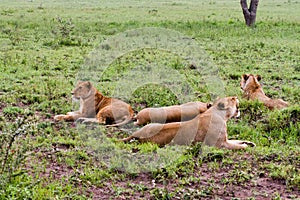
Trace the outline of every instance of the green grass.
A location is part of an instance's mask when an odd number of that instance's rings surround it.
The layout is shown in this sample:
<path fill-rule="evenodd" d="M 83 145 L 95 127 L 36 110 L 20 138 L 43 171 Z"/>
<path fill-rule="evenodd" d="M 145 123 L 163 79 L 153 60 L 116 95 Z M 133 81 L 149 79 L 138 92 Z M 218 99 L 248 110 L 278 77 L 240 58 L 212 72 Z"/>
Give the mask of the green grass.
<path fill-rule="evenodd" d="M 108 198 L 172 199 L 177 197 L 182 199 L 205 198 L 210 199 L 218 196 L 222 198 L 239 197 L 238 191 L 252 187 L 250 198 L 293 198 L 299 197 L 299 138 L 300 34 L 299 1 L 261 1 L 258 8 L 256 28 L 245 27 L 239 2 L 233 1 L 116 1 L 38 1 L 11 1 L 5 0 L 0 2 L 0 177 L 0 199 L 73 199 Z M 229 138 L 250 140 L 257 144 L 256 148 L 240 152 L 211 148 L 202 148 L 201 144 L 191 147 L 169 147 L 161 148 L 151 144 L 124 144 L 117 141 L 136 130 L 130 126 L 120 129 L 115 128 L 75 126 L 71 123 L 54 123 L 53 116 L 73 110 L 79 106 L 71 101 L 71 92 L 77 80 L 84 77 L 92 80 L 94 84 L 103 94 L 120 98 L 130 103 L 137 112 L 145 107 L 154 107 L 178 104 L 190 100 L 213 101 L 218 94 L 225 96 L 235 95 L 241 98 L 241 119 L 228 121 Z M 278 111 L 268 111 L 261 103 L 242 100 L 239 86 L 240 76 L 244 73 L 262 74 L 262 82 L 265 93 L 272 98 L 282 98 L 290 103 L 290 108 Z M 114 39 L 126 40 L 126 34 L 134 34 L 146 27 L 150 30 L 160 30 L 161 41 L 157 43 L 161 47 L 131 48 L 134 41 L 128 39 L 123 48 L 124 52 L 105 63 L 101 62 L 102 53 L 113 49 L 113 45 Z M 270 192 L 264 187 L 256 187 L 261 179 L 267 179 L 277 192 Z M 190 59 L 185 59 L 180 53 L 190 54 L 200 60 L 194 70 Z M 152 44 L 156 41 L 151 37 L 138 41 Z M 176 45 L 172 45 L 172 40 L 177 33 L 184 37 L 175 41 Z M 185 50 L 183 41 L 188 41 L 190 45 Z"/>

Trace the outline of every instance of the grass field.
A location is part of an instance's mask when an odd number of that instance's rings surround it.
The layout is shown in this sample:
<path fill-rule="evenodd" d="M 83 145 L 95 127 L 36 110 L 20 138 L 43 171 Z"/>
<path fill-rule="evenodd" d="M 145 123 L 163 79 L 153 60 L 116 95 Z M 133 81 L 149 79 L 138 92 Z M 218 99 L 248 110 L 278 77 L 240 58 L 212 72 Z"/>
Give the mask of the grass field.
<path fill-rule="evenodd" d="M 266 0 L 259 3 L 255 29 L 245 26 L 241 9 L 238 1 L 195 0 L 189 1 L 97 1 L 51 0 L 15 1 L 1 0 L 0 5 L 0 175 L 0 199 L 300 199 L 300 109 L 299 105 L 300 77 L 300 0 Z M 176 104 L 191 100 L 213 102 L 217 96 L 237 95 L 241 101 L 241 118 L 227 122 L 229 138 L 253 141 L 258 146 L 242 151 L 233 151 L 200 146 L 160 148 L 156 145 L 135 143 L 125 144 L 115 142 L 136 130 L 131 124 L 118 128 L 107 128 L 103 126 L 84 126 L 71 123 L 55 123 L 52 116 L 74 110 L 79 106 L 72 102 L 70 93 L 78 79 L 89 79 L 103 94 L 120 98 L 132 105 L 136 112 L 145 107 L 156 107 Z M 261 103 L 243 100 L 239 84 L 240 78 L 243 73 L 261 74 L 264 93 L 273 98 L 281 98 L 289 102 L 290 106 L 283 110 L 268 111 Z M 197 68 L 189 67 L 196 63 Z"/>

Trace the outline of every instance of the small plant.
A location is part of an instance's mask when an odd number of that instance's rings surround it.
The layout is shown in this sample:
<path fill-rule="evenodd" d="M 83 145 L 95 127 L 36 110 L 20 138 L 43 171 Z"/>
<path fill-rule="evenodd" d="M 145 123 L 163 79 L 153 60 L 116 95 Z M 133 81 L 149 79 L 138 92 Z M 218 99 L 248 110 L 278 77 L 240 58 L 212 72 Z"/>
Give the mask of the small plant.
<path fill-rule="evenodd" d="M 55 31 L 53 31 L 53 33 L 62 37 L 63 38 L 70 38 L 72 33 L 73 32 L 75 27 L 72 21 L 72 19 L 70 19 L 66 20 L 61 18 L 62 17 L 57 17 L 56 19 L 58 23 L 57 28 L 57 30 Z"/>
<path fill-rule="evenodd" d="M 68 46 L 72 46 L 81 45 L 81 39 L 72 35 L 74 34 L 75 26 L 71 18 L 66 20 L 60 17 L 57 17 L 54 21 L 56 20 L 57 24 L 58 23 L 56 27 L 52 30 L 52 32 L 55 37 L 54 41 L 50 42 L 46 42 L 45 45 L 53 46 L 57 45 Z"/>
<path fill-rule="evenodd" d="M 14 106 L 7 106 L 9 107 L 5 107 L 3 110 L 3 112 L 4 116 L 9 118 L 16 117 L 19 115 L 20 115 L 24 114 L 24 110 L 22 108 Z"/>
<path fill-rule="evenodd" d="M 35 123 L 29 118 L 17 118 L 14 124 L 10 124 L 5 127 L 3 132 L 0 132 L 0 184 L 0 195 L 6 190 L 12 189 L 11 183 L 12 185 L 16 179 L 24 173 L 20 168 L 23 162 L 26 158 L 30 150 L 29 141 L 30 143 L 29 134 L 35 131 Z M 12 190 L 11 192 L 17 192 Z M 10 195 L 7 192 L 6 195 Z"/>

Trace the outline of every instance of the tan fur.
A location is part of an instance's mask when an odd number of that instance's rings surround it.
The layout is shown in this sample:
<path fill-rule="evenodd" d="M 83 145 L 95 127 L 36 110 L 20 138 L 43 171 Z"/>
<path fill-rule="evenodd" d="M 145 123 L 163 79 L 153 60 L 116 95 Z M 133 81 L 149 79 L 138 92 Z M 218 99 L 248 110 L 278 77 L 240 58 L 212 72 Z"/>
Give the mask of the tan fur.
<path fill-rule="evenodd" d="M 131 121 L 133 117 L 134 113 L 130 105 L 120 100 L 108 97 L 103 96 L 97 89 L 93 87 L 91 83 L 87 81 L 83 82 L 79 81 L 72 93 L 74 99 L 80 99 L 80 110 L 73 112 L 69 112 L 65 115 L 57 115 L 53 118 L 57 121 L 74 121 L 78 120 L 84 122 L 82 123 L 87 123 L 92 122 L 104 124 L 109 124 L 112 126 L 118 126 L 123 125 Z"/>
<path fill-rule="evenodd" d="M 157 108 L 146 108 L 140 111 L 135 118 L 136 118 L 137 121 L 133 124 L 136 125 L 144 125 L 150 122 L 159 123 L 164 123 L 177 122 L 190 120 L 197 116 L 199 114 L 205 112 L 210 106 L 211 108 L 211 104 L 199 102 L 190 102 L 181 105 L 177 105 L 165 107 Z"/>
<path fill-rule="evenodd" d="M 155 143 L 161 146 L 168 144 L 188 145 L 193 143 L 202 142 L 207 145 L 211 146 L 215 146 L 220 148 L 235 149 L 245 149 L 248 145 L 252 146 L 256 146 L 252 142 L 236 140 L 228 140 L 226 124 L 227 120 L 233 117 L 239 117 L 238 102 L 237 97 L 228 97 L 220 99 L 214 103 L 215 104 L 205 112 L 196 116 L 194 119 L 188 121 L 182 122 L 178 122 L 163 124 L 153 123 L 145 126 L 128 137 L 123 139 L 122 141 L 127 142 L 133 139 L 137 139 L 141 142 L 150 142 Z"/>
<path fill-rule="evenodd" d="M 241 78 L 240 86 L 243 91 L 243 98 L 245 98 L 249 100 L 254 100 L 256 99 L 261 102 L 267 107 L 272 110 L 272 109 L 277 108 L 275 109 L 280 109 L 284 108 L 288 106 L 288 105 L 289 104 L 281 99 L 272 99 L 266 96 L 259 82 L 261 80 L 261 76 L 257 75 L 249 74 L 243 74 Z"/>

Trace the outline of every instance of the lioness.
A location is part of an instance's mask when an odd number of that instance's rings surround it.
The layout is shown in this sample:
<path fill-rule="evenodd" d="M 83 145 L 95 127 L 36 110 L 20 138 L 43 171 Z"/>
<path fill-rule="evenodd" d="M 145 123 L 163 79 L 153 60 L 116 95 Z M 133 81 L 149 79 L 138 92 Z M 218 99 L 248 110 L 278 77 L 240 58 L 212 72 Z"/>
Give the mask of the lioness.
<path fill-rule="evenodd" d="M 196 116 L 194 119 L 188 121 L 182 122 L 178 122 L 163 124 L 153 123 L 145 126 L 128 137 L 123 139 L 122 141 L 127 142 L 133 139 L 137 139 L 141 142 L 150 142 L 155 143 L 161 146 L 168 144 L 175 144 L 184 145 L 193 144 L 198 142 L 202 142 L 207 145 L 211 146 L 215 146 L 219 148 L 236 149 L 245 149 L 248 145 L 255 146 L 255 144 L 251 142 L 247 141 L 233 140 L 228 140 L 226 124 L 227 120 L 233 117 L 238 117 L 240 113 L 238 108 L 239 102 L 237 97 L 227 97 L 218 100 L 205 112 Z"/>
<path fill-rule="evenodd" d="M 243 74 L 241 78 L 240 86 L 243 91 L 243 98 L 254 100 L 256 99 L 261 102 L 267 107 L 272 110 L 273 109 L 275 108 L 280 109 L 284 108 L 288 106 L 288 103 L 284 101 L 281 99 L 272 99 L 266 96 L 259 82 L 261 80 L 261 76 L 259 75 L 247 74 Z"/>
<path fill-rule="evenodd" d="M 67 121 L 74 121 L 78 120 L 84 123 L 94 122 L 108 125 L 113 126 L 118 126 L 123 125 L 131 121 L 133 117 L 134 113 L 130 105 L 120 100 L 103 96 L 89 81 L 84 81 L 86 82 L 79 81 L 76 86 L 72 93 L 73 99 L 80 100 L 80 110 L 73 112 L 69 112 L 65 115 L 57 115 L 53 118 L 58 121 L 64 120 Z"/>
<path fill-rule="evenodd" d="M 211 104 L 207 103 L 203 103 L 198 101 L 196 102 L 191 102 L 180 105 L 176 105 L 172 106 L 157 108 L 146 108 L 142 110 L 136 115 L 135 119 L 138 120 L 133 124 L 136 125 L 144 125 L 150 122 L 160 123 L 164 123 L 177 122 L 190 120 L 197 116 L 199 114 L 205 112 L 210 106 L 211 108 Z"/>

